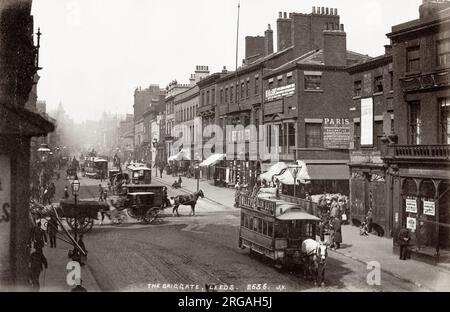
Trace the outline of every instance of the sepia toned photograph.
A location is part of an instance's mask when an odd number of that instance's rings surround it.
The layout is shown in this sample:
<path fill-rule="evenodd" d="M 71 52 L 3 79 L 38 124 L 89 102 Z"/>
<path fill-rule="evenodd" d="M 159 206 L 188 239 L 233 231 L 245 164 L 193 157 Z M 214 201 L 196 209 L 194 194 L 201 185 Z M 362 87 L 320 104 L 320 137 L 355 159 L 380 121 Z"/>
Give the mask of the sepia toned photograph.
<path fill-rule="evenodd" d="M 450 0 L 277 0 L 0 0 L 0 292 L 135 292 L 176 294 L 173 304 L 181 308 L 274 308 L 272 293 L 399 292 L 450 292 Z M 196 297 L 208 293 L 223 293 L 220 301 Z"/>

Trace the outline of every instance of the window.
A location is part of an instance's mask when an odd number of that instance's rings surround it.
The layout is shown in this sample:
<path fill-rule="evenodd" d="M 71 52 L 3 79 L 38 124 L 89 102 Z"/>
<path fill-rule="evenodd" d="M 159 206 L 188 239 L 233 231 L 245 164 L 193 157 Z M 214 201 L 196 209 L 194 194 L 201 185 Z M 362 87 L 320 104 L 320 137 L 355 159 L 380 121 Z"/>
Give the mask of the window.
<path fill-rule="evenodd" d="M 420 69 L 420 46 L 415 46 L 417 47 L 409 48 L 407 50 L 407 70 L 408 72 L 419 71 Z"/>
<path fill-rule="evenodd" d="M 360 79 L 359 81 L 355 81 L 354 84 L 354 97 L 361 97 L 362 95 L 362 82 Z"/>
<path fill-rule="evenodd" d="M 376 76 L 374 80 L 374 93 L 382 93 L 383 91 L 383 76 Z"/>
<path fill-rule="evenodd" d="M 295 124 L 293 123 L 288 123 L 287 126 L 287 140 L 289 153 L 293 152 L 295 147 L 296 147 L 296 137 Z"/>
<path fill-rule="evenodd" d="M 273 89 L 274 85 L 273 79 L 271 80 L 269 80 L 268 88 L 269 90 Z"/>
<path fill-rule="evenodd" d="M 444 39 L 446 40 L 438 41 L 437 45 L 438 65 L 439 66 L 450 64 L 450 39 Z"/>
<path fill-rule="evenodd" d="M 233 103 L 234 101 L 234 88 L 232 85 L 230 88 L 230 103 Z"/>
<path fill-rule="evenodd" d="M 420 145 L 421 143 L 421 129 L 420 102 L 416 101 L 413 101 L 408 103 L 408 108 L 409 140 L 409 144 L 416 145 Z"/>
<path fill-rule="evenodd" d="M 206 93 L 202 92 L 201 99 L 201 105 L 203 106 L 207 105 L 205 103 L 205 94 Z"/>
<path fill-rule="evenodd" d="M 292 74 L 288 74 L 287 79 L 287 85 L 289 85 L 293 84 L 293 78 Z"/>
<path fill-rule="evenodd" d="M 209 105 L 210 99 L 210 91 L 208 90 L 206 94 L 206 105 Z"/>
<path fill-rule="evenodd" d="M 374 136 L 375 147 L 377 150 L 381 150 L 382 143 L 381 139 L 383 138 L 383 122 L 375 122 L 374 125 Z"/>
<path fill-rule="evenodd" d="M 321 78 L 323 78 L 319 75 L 305 75 L 305 89 L 308 90 L 321 90 Z"/>
<path fill-rule="evenodd" d="M 268 236 L 271 237 L 273 236 L 273 223 L 269 222 L 268 225 Z"/>
<path fill-rule="evenodd" d="M 246 98 L 249 98 L 250 90 L 250 82 L 248 79 L 246 82 Z"/>
<path fill-rule="evenodd" d="M 321 148 L 323 147 L 322 136 L 322 124 L 306 124 L 306 148 Z"/>
<path fill-rule="evenodd" d="M 283 78 L 281 75 L 279 78 L 278 76 L 277 82 L 277 86 L 280 87 L 283 85 Z"/>
<path fill-rule="evenodd" d="M 393 71 L 391 71 L 390 73 L 389 71 L 390 86 L 390 91 L 393 91 L 394 89 L 394 78 Z"/>
<path fill-rule="evenodd" d="M 214 105 L 215 105 L 215 98 L 216 94 L 215 93 L 215 89 L 212 89 L 211 94 L 211 104 Z"/>
<path fill-rule="evenodd" d="M 259 95 L 259 77 L 255 77 L 255 95 Z"/>
<path fill-rule="evenodd" d="M 439 100 L 440 112 L 440 128 L 441 144 L 450 144 L 450 98 L 444 98 Z"/>
<path fill-rule="evenodd" d="M 243 99 L 244 99 L 245 91 L 244 92 L 245 87 L 245 83 L 243 82 L 241 83 L 240 92 L 240 98 Z"/>
<path fill-rule="evenodd" d="M 228 103 L 228 88 L 226 88 L 225 91 L 225 103 Z"/>
<path fill-rule="evenodd" d="M 224 103 L 223 99 L 224 101 L 224 93 L 223 95 L 224 91 L 225 90 L 221 89 L 220 92 L 219 104 L 223 104 Z"/>

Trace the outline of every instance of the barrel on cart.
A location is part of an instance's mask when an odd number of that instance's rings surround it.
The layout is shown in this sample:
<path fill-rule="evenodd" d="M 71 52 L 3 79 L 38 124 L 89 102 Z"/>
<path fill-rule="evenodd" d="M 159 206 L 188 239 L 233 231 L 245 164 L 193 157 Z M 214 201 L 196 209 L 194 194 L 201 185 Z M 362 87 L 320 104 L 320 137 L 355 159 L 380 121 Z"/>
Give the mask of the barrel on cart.
<path fill-rule="evenodd" d="M 62 218 L 66 219 L 67 223 L 72 230 L 76 230 L 80 233 L 84 233 L 89 232 L 92 228 L 94 224 L 94 220 L 98 220 L 98 213 L 101 211 L 105 211 L 109 210 L 108 204 L 100 202 L 94 201 L 84 201 L 78 200 L 75 204 L 75 200 L 64 200 L 60 202 L 60 206 L 58 210 L 58 215 Z"/>

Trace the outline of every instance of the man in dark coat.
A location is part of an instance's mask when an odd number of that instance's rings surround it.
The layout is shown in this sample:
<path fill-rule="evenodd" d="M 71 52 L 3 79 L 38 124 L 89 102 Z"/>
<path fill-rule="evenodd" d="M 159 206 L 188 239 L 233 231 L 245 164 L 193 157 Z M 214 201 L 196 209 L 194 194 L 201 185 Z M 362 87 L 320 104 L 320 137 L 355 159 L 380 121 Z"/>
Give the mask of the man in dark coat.
<path fill-rule="evenodd" d="M 47 244 L 47 237 L 45 232 L 42 228 L 41 222 L 38 222 L 37 225 L 32 228 L 31 236 L 31 240 L 33 243 L 33 247 L 37 249 L 41 249 L 44 248 L 44 245 Z"/>
<path fill-rule="evenodd" d="M 52 216 L 49 221 L 47 225 L 47 232 L 49 237 L 50 243 L 50 248 L 56 248 L 56 236 L 58 232 L 58 222 L 55 216 Z"/>
<path fill-rule="evenodd" d="M 339 219 L 337 217 L 332 220 L 333 237 L 333 244 L 335 249 L 339 249 L 342 242 L 342 232 L 341 223 Z"/>
<path fill-rule="evenodd" d="M 47 269 L 48 267 L 48 263 L 42 251 L 42 248 L 36 248 L 34 252 L 30 255 L 30 267 L 31 279 L 32 287 L 34 291 L 39 291 L 40 288 L 39 277 L 44 268 Z"/>
<path fill-rule="evenodd" d="M 398 237 L 398 239 L 400 247 L 400 260 L 407 260 L 408 254 L 408 248 L 410 239 L 410 235 L 408 229 L 407 230 L 404 226 L 400 231 Z"/>

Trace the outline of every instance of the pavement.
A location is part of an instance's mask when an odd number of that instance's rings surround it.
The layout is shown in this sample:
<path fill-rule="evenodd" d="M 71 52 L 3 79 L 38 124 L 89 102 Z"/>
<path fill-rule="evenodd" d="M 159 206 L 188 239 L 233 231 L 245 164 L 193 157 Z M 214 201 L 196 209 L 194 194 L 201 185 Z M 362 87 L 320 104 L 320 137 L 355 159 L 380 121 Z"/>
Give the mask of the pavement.
<path fill-rule="evenodd" d="M 413 284 L 422 289 L 432 291 L 450 291 L 450 266 L 445 264 L 436 266 L 414 260 L 400 261 L 398 255 L 394 255 L 392 239 L 382 238 L 372 235 L 368 237 L 359 236 L 359 228 L 351 226 L 343 226 L 343 233 L 344 243 L 341 249 L 331 253 L 336 253 L 361 263 L 367 264 L 374 261 L 380 263 L 382 271 L 397 278 Z M 222 205 L 233 207 L 234 203 L 234 189 L 221 188 L 215 186 L 209 181 L 200 181 L 200 188 L 204 191 L 207 198 Z M 197 181 L 194 179 L 183 178 L 183 189 L 189 192 L 194 192 L 197 188 Z M 175 178 L 171 176 L 163 175 L 163 178 L 156 178 L 155 180 L 160 182 L 172 184 Z"/>
<path fill-rule="evenodd" d="M 67 281 L 68 275 L 72 269 L 66 269 L 71 260 L 68 257 L 68 251 L 74 248 L 59 240 L 57 242 L 57 248 L 51 249 L 48 244 L 43 251 L 48 263 L 48 267 L 40 276 L 40 283 L 41 287 L 40 292 L 70 292 L 75 286 L 69 286 Z M 92 273 L 88 263 L 85 266 L 81 267 L 81 272 L 82 286 L 89 292 L 97 292 L 101 291 Z"/>

